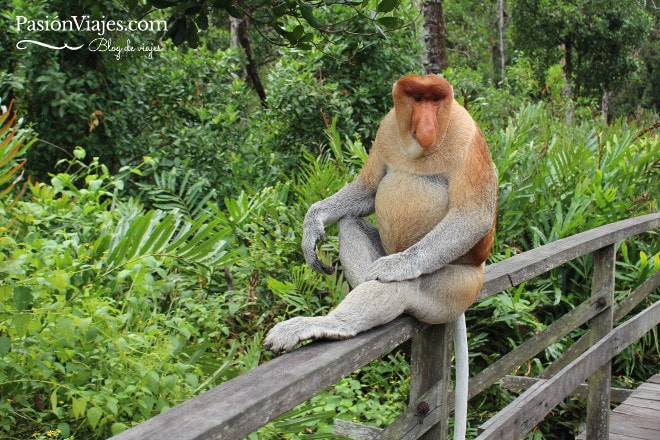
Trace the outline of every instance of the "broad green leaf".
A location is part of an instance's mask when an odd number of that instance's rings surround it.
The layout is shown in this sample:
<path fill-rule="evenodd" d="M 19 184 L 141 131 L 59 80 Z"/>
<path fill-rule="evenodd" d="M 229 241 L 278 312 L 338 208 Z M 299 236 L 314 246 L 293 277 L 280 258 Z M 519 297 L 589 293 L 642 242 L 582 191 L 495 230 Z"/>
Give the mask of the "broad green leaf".
<path fill-rule="evenodd" d="M 382 17 L 377 20 L 377 23 L 389 29 L 395 29 L 403 26 L 404 24 L 403 20 L 395 17 Z"/>
<path fill-rule="evenodd" d="M 399 2 L 399 0 L 383 0 L 378 4 L 377 8 L 377 12 L 382 13 L 387 13 L 393 10 L 398 6 Z"/>
<path fill-rule="evenodd" d="M 57 326 L 59 329 L 63 338 L 65 339 L 67 344 L 73 345 L 75 342 L 75 338 L 76 326 L 73 320 L 67 317 L 63 317 L 58 320 Z"/>
<path fill-rule="evenodd" d="M 32 315 L 29 313 L 20 313 L 16 315 L 15 314 L 12 320 L 14 327 L 16 331 L 16 337 L 21 338 L 25 336 L 31 323 L 32 319 Z"/>
<path fill-rule="evenodd" d="M 125 424 L 120 422 L 114 422 L 111 427 L 111 431 L 112 435 L 117 435 L 125 430 L 129 427 Z"/>
<path fill-rule="evenodd" d="M 9 300 L 12 297 L 13 291 L 12 287 L 9 285 L 0 285 L 0 301 L 4 303 L 4 302 Z"/>
<path fill-rule="evenodd" d="M 148 374 L 147 379 L 147 388 L 155 395 L 157 395 L 160 391 L 160 379 L 159 374 L 154 371 L 152 371 Z"/>
<path fill-rule="evenodd" d="M 11 350 L 11 340 L 8 336 L 4 335 L 0 335 L 0 357 L 7 355 Z"/>
<path fill-rule="evenodd" d="M 50 276 L 46 278 L 47 282 L 61 292 L 62 291 L 69 286 L 70 282 L 68 273 L 63 270 L 58 270 L 53 272 Z"/>
<path fill-rule="evenodd" d="M 93 407 L 88 410 L 87 411 L 87 419 L 89 423 L 92 428 L 96 428 L 100 420 L 103 415 L 103 411 L 101 408 L 97 407 Z"/>
<path fill-rule="evenodd" d="M 58 411 L 57 410 L 58 404 L 57 387 L 51 392 L 50 396 L 51 410 L 54 412 Z"/>
<path fill-rule="evenodd" d="M 59 429 L 61 438 L 66 439 L 70 437 L 71 431 L 70 425 L 67 423 L 58 423 L 57 428 Z"/>
<path fill-rule="evenodd" d="M 76 419 L 78 419 L 84 415 L 87 407 L 88 399 L 86 398 L 72 398 L 72 408 L 73 414 Z"/>
<path fill-rule="evenodd" d="M 31 289 L 27 287 L 20 287 L 14 287 L 13 292 L 13 299 L 16 310 L 20 311 L 27 310 L 30 306 L 33 300 L 33 297 Z"/>
<path fill-rule="evenodd" d="M 318 29 L 323 27 L 323 24 L 314 16 L 313 11 L 313 5 L 306 3 L 301 3 L 299 7 L 300 12 L 303 18 L 313 27 Z"/>

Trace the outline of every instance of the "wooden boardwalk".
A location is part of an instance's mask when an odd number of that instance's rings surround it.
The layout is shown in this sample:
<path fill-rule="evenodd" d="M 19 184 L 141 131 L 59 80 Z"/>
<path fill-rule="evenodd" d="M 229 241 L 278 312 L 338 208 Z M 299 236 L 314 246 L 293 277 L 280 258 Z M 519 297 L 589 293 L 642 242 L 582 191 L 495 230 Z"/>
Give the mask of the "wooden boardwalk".
<path fill-rule="evenodd" d="M 656 374 L 634 391 L 623 403 L 612 410 L 610 418 L 610 440 L 631 440 L 635 439 L 652 440 L 660 440 L 660 374 Z M 583 433 L 576 439 L 585 439 L 587 434 Z"/>

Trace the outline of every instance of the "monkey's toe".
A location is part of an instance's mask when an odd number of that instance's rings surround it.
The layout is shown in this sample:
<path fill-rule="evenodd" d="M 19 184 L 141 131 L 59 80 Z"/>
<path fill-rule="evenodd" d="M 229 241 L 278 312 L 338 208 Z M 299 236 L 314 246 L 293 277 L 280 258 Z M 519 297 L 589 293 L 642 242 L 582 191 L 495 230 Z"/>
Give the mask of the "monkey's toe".
<path fill-rule="evenodd" d="M 270 330 L 264 340 L 264 347 L 273 353 L 290 352 L 294 347 L 299 342 L 311 339 L 347 339 L 355 336 L 356 332 L 348 327 L 347 325 L 327 317 L 296 317 L 277 324 Z"/>
<path fill-rule="evenodd" d="M 284 352 L 290 352 L 297 343 L 308 338 L 302 338 L 300 333 L 304 327 L 301 322 L 303 318 L 292 318 L 292 319 L 276 324 L 268 333 L 264 340 L 264 347 L 271 352 L 278 354 Z"/>

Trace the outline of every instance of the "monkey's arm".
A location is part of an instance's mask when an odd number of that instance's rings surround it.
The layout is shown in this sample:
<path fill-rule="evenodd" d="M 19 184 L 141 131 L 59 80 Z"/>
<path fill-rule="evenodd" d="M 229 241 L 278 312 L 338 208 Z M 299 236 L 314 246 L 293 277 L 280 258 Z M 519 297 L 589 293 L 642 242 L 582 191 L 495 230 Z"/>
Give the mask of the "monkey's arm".
<path fill-rule="evenodd" d="M 334 268 L 321 262 L 316 255 L 316 242 L 321 241 L 326 241 L 325 226 L 335 222 L 346 216 L 364 217 L 371 214 L 375 211 L 375 191 L 371 189 L 359 179 L 346 185 L 334 195 L 311 205 L 304 219 L 303 226 L 302 248 L 307 264 L 316 271 L 327 274 L 334 273 Z"/>
<path fill-rule="evenodd" d="M 380 155 L 380 143 L 378 133 L 374 145 L 360 173 L 353 182 L 346 185 L 335 194 L 310 206 L 303 223 L 303 229 L 302 248 L 306 262 L 310 267 L 319 272 L 329 274 L 334 273 L 334 268 L 321 262 L 316 255 L 316 242 L 321 241 L 326 241 L 325 226 L 347 216 L 364 217 L 375 212 L 375 196 L 378 185 L 386 171 L 386 166 Z"/>

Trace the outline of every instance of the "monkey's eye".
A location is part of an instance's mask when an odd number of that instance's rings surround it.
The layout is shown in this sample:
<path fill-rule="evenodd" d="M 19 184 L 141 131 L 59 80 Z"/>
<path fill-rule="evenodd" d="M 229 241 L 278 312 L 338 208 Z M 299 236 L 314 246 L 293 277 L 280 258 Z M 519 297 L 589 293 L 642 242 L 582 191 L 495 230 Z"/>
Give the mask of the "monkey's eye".
<path fill-rule="evenodd" d="M 423 98 L 421 96 L 417 95 L 418 96 L 414 96 L 413 99 L 417 102 L 422 102 Z"/>

